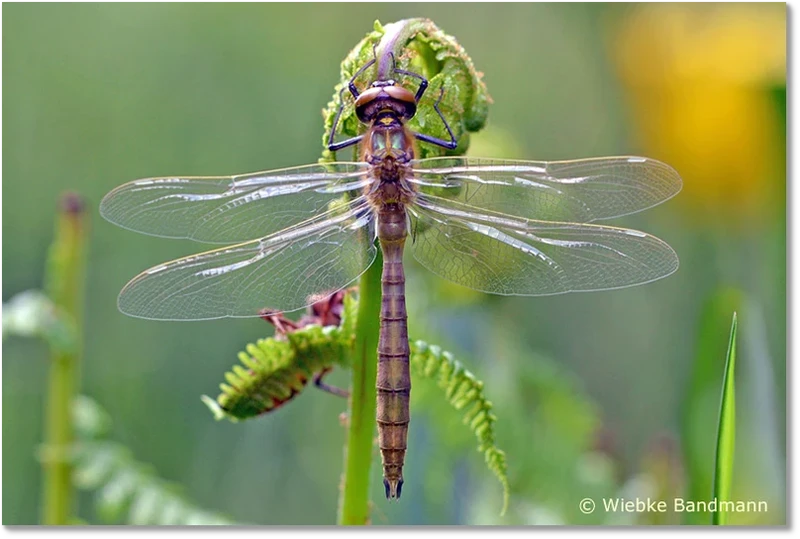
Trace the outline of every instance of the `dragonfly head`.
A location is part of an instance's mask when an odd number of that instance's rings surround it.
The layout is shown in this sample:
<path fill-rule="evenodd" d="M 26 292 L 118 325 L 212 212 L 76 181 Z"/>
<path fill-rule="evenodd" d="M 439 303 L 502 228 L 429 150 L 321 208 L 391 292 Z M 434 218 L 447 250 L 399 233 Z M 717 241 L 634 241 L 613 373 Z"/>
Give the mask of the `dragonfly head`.
<path fill-rule="evenodd" d="M 395 85 L 394 81 L 376 81 L 371 87 L 359 95 L 355 102 L 356 115 L 362 123 L 372 123 L 383 111 L 392 110 L 400 120 L 404 121 L 413 117 L 416 113 L 416 104 L 415 95 L 408 89 Z"/>

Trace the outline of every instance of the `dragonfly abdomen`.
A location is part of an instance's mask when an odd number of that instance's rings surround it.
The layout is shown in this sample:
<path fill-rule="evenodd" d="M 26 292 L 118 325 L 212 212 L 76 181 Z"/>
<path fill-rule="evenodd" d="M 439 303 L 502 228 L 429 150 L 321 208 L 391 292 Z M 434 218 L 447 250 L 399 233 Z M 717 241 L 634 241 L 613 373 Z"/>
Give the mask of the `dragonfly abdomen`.
<path fill-rule="evenodd" d="M 378 236 L 384 257 L 382 279 L 382 299 L 378 353 L 377 396 L 377 419 L 379 435 L 379 445 L 383 461 L 385 490 L 387 498 L 400 498 L 403 481 L 402 472 L 407 445 L 407 436 L 409 420 L 409 402 L 411 386 L 409 367 L 409 349 L 407 327 L 407 315 L 405 303 L 405 279 L 402 262 L 402 257 L 406 233 L 406 215 L 402 206 L 391 204 L 378 213 Z"/>

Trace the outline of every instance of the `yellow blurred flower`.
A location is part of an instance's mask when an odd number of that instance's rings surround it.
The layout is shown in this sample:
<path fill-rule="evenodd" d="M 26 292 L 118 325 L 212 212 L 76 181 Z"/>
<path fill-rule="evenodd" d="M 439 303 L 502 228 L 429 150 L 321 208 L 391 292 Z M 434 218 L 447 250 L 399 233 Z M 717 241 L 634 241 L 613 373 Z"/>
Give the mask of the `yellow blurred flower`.
<path fill-rule="evenodd" d="M 742 4 L 649 4 L 635 7 L 614 30 L 610 49 L 622 80 L 630 94 L 636 128 L 645 152 L 674 166 L 683 175 L 685 188 L 678 200 L 690 207 L 695 215 L 713 217 L 719 211 L 737 214 L 764 211 L 785 184 L 785 142 L 782 133 L 784 112 L 775 91 L 785 88 L 786 68 L 786 5 Z"/>

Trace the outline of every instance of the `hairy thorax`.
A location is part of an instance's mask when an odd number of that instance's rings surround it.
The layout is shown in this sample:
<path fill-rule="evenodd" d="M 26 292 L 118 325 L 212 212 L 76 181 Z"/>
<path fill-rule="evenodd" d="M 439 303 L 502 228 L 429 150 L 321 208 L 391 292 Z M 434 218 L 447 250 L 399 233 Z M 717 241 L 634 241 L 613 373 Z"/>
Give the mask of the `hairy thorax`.
<path fill-rule="evenodd" d="M 411 170 L 409 166 L 387 158 L 375 171 L 375 183 L 368 187 L 367 198 L 377 217 L 378 223 L 378 234 L 382 241 L 394 242 L 403 240 L 407 234 L 407 222 L 406 207 L 411 204 L 416 196 L 414 185 L 408 181 Z"/>

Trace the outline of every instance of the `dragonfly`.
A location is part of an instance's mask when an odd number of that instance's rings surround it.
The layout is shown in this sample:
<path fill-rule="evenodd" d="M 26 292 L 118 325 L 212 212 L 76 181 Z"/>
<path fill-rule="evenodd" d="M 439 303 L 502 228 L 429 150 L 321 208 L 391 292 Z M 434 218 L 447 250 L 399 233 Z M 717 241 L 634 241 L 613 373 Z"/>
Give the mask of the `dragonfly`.
<path fill-rule="evenodd" d="M 204 177 L 172 176 L 136 180 L 112 190 L 101 202 L 101 214 L 112 223 L 144 234 L 218 244 L 218 248 L 155 266 L 134 277 L 121 291 L 117 305 L 124 314 L 154 320 L 195 320 L 259 316 L 266 305 L 275 314 L 307 307 L 320 291 L 341 290 L 351 285 L 375 260 L 379 248 L 383 257 L 377 385 L 377 420 L 386 498 L 400 498 L 409 424 L 410 374 L 403 255 L 407 242 L 415 259 L 424 267 L 448 281 L 490 294 L 532 296 L 622 288 L 658 280 L 678 270 L 678 256 L 666 242 L 644 232 L 594 223 L 648 209 L 676 195 L 683 185 L 676 171 L 662 162 L 642 157 L 612 157 L 550 162 L 493 159 L 463 156 L 416 159 L 418 142 L 452 150 L 459 144 L 440 108 L 444 87 L 433 105 L 449 136 L 448 140 L 413 131 L 407 126 L 430 82 L 420 74 L 402 70 L 382 56 L 371 84 L 360 92 L 356 80 L 379 60 L 365 62 L 339 94 L 340 104 L 327 146 L 333 152 L 358 145 L 361 159 L 317 164 L 231 176 Z M 348 89 L 357 117 L 365 128 L 362 134 L 337 142 L 335 137 Z M 416 92 L 395 79 L 415 80 Z"/>

